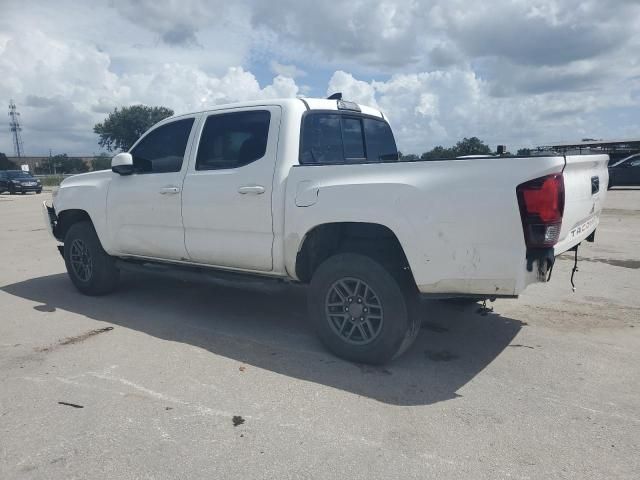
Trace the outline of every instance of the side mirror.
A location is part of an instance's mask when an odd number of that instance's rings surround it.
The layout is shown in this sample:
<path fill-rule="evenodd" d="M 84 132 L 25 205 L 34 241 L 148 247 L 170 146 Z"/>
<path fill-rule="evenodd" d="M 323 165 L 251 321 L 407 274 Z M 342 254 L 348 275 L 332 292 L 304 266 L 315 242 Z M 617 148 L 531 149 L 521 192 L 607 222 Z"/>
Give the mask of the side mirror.
<path fill-rule="evenodd" d="M 112 171 L 121 175 L 131 175 L 134 171 L 133 159 L 131 154 L 124 152 L 118 154 L 113 157 L 111 163 L 111 167 Z"/>

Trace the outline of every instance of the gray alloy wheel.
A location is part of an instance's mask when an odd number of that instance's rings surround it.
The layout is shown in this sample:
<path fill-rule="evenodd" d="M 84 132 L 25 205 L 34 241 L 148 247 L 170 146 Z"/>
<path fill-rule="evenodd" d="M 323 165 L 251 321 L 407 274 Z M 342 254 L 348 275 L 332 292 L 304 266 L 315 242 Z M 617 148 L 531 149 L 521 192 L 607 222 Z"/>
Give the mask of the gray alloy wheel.
<path fill-rule="evenodd" d="M 364 280 L 350 277 L 345 277 L 335 282 L 330 288 L 326 296 L 325 305 L 325 312 L 330 328 L 347 343 L 355 345 L 365 345 L 374 341 L 382 330 L 384 319 L 384 312 L 382 304 L 377 294 Z"/>
<path fill-rule="evenodd" d="M 320 339 L 331 352 L 344 359 L 361 363 L 382 364 L 391 360 L 406 350 L 417 336 L 420 325 L 417 313 L 417 290 L 405 271 L 383 266 L 377 259 L 357 253 L 344 252 L 333 255 L 321 263 L 314 272 L 308 291 L 309 318 Z"/>
<path fill-rule="evenodd" d="M 87 247 L 82 239 L 77 238 L 72 241 L 70 252 L 70 262 L 74 272 L 79 280 L 83 282 L 90 282 L 93 272 L 93 259 L 90 251 Z"/>

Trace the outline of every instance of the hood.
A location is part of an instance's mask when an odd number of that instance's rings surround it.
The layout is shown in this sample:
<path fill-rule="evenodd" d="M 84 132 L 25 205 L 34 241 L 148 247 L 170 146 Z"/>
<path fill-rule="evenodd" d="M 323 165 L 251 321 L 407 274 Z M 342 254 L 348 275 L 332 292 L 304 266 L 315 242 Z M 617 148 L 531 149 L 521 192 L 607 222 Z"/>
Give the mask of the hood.
<path fill-rule="evenodd" d="M 110 170 L 100 170 L 91 172 L 74 175 L 70 177 L 65 178 L 60 184 L 60 188 L 64 188 L 74 186 L 84 185 L 88 185 L 103 181 L 111 178 L 115 174 Z"/>

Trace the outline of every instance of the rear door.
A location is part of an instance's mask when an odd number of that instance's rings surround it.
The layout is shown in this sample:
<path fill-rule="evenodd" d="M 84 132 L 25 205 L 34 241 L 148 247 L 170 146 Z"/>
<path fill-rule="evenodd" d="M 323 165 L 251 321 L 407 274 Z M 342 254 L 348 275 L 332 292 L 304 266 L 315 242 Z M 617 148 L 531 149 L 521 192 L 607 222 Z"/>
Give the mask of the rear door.
<path fill-rule="evenodd" d="M 565 196 L 565 204 L 559 243 L 555 247 L 555 254 L 557 255 L 571 248 L 585 239 L 596 229 L 607 193 L 608 177 L 607 163 L 609 159 L 608 155 L 577 155 L 566 157 L 566 163 L 563 173 Z"/>
<path fill-rule="evenodd" d="M 191 261 L 210 265 L 258 271 L 272 271 L 272 247 L 274 238 L 272 220 L 272 186 L 276 161 L 281 112 L 280 106 L 259 106 L 240 110 L 230 109 L 208 114 L 203 120 L 194 162 L 190 165 L 184 183 L 182 206 L 186 248 Z"/>

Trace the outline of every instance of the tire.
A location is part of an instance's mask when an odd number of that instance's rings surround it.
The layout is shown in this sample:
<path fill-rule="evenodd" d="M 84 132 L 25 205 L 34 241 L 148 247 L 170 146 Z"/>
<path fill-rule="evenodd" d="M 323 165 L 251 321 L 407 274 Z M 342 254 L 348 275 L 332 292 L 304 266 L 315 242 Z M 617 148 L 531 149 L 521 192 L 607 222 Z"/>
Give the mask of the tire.
<path fill-rule="evenodd" d="M 42 190 L 37 190 L 36 192 L 37 194 L 41 194 Z"/>
<path fill-rule="evenodd" d="M 119 271 L 115 265 L 115 259 L 107 254 L 102 247 L 92 224 L 88 221 L 74 223 L 69 229 L 64 238 L 64 260 L 70 278 L 77 289 L 84 294 L 94 296 L 107 294 L 116 289 L 119 279 Z"/>
<path fill-rule="evenodd" d="M 330 257 L 319 266 L 312 277 L 308 295 L 309 317 L 320 339 L 329 350 L 339 357 L 360 363 L 383 364 L 400 355 L 410 347 L 419 332 L 420 324 L 417 313 L 418 295 L 413 280 L 408 278 L 407 272 L 391 272 L 372 258 L 360 254 L 342 253 Z M 344 309 L 351 309 L 346 314 Z"/>

